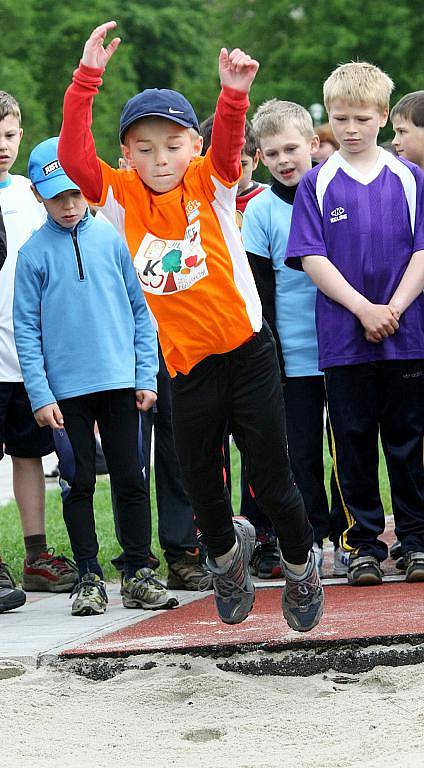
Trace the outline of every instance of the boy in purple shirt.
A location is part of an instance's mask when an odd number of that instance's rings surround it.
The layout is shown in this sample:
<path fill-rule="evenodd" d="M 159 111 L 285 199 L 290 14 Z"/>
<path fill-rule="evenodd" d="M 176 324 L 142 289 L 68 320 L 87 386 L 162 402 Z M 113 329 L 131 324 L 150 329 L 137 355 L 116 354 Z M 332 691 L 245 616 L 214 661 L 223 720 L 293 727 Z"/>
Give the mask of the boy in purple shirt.
<path fill-rule="evenodd" d="M 341 544 L 350 554 L 348 580 L 351 585 L 371 585 L 382 583 L 381 561 L 387 557 L 387 547 L 378 537 L 384 529 L 384 515 L 378 485 L 378 438 L 379 432 L 388 467 L 396 534 L 401 542 L 407 581 L 424 581 L 424 475 L 422 455 L 424 418 L 424 175 L 418 167 L 377 147 L 378 130 L 386 124 L 393 82 L 374 65 L 356 62 L 337 67 L 324 84 L 324 101 L 340 150 L 304 177 L 296 195 L 286 260 L 290 267 L 300 262 L 318 287 L 316 310 L 320 369 L 324 369 L 333 441 L 335 470 L 348 523 Z"/>

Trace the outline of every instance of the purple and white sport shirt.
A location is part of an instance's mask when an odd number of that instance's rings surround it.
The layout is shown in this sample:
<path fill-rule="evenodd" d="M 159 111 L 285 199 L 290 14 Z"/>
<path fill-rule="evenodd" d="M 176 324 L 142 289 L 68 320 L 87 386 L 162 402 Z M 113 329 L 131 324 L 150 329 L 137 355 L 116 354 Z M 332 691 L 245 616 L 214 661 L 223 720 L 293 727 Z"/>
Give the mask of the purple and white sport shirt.
<path fill-rule="evenodd" d="M 424 249 L 424 174 L 420 168 L 381 149 L 375 167 L 366 176 L 354 169 L 337 151 L 324 163 L 313 169 L 304 176 L 297 190 L 285 260 L 289 266 L 300 268 L 300 257 L 310 255 L 325 256 L 333 263 L 350 284 L 373 303 L 387 304 L 398 285 L 414 252 Z M 424 293 L 420 294 L 401 317 L 399 329 L 394 335 L 376 344 L 366 341 L 362 324 L 348 309 L 317 291 L 316 314 L 320 370 L 330 367 L 383 360 L 424 358 Z"/>

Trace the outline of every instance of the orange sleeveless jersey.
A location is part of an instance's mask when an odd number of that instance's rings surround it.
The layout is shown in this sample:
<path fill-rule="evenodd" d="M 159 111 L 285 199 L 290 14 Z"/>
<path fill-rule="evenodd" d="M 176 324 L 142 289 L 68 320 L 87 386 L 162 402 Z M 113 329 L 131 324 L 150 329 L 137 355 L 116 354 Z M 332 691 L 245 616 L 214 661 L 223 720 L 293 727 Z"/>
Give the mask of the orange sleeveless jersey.
<path fill-rule="evenodd" d="M 164 195 L 154 195 L 143 183 L 135 171 L 115 170 L 100 160 L 103 184 L 101 200 L 97 203 L 104 214 L 126 239 L 146 300 L 157 323 L 161 347 L 171 376 L 179 372 L 186 374 L 199 362 L 209 355 L 225 353 L 242 344 L 262 327 L 262 311 L 260 301 L 235 219 L 235 200 L 238 182 L 232 184 L 220 177 L 214 168 L 209 150 L 205 157 L 193 158 L 180 186 Z"/>

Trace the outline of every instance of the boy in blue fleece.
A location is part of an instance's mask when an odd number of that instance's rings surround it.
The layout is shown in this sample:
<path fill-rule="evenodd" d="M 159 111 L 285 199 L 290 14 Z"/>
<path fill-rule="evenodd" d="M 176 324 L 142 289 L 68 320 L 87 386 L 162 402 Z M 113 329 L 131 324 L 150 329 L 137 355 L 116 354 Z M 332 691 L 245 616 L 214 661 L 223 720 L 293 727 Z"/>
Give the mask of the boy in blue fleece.
<path fill-rule="evenodd" d="M 35 196 L 45 206 L 48 216 L 46 223 L 24 245 L 19 252 L 15 281 L 14 320 L 16 344 L 23 375 L 35 418 L 40 426 L 50 425 L 55 431 L 63 478 L 68 483 L 63 498 L 63 512 L 80 579 L 74 590 L 77 595 L 72 607 L 72 615 L 100 614 L 106 610 L 107 598 L 102 570 L 97 559 L 98 549 L 93 508 L 95 481 L 95 441 L 93 429 L 96 419 L 116 498 L 118 520 L 125 556 L 125 566 L 121 592 L 124 606 L 130 608 L 162 608 L 170 604 L 166 588 L 152 578 L 148 568 L 150 521 L 146 492 L 138 458 L 139 412 L 148 410 L 156 400 L 156 375 L 158 367 L 155 335 L 129 253 L 122 239 L 106 221 L 93 218 L 79 189 L 65 174 L 57 159 L 57 137 L 41 142 L 31 153 L 28 170 Z M 70 449 L 65 462 L 66 446 Z"/>

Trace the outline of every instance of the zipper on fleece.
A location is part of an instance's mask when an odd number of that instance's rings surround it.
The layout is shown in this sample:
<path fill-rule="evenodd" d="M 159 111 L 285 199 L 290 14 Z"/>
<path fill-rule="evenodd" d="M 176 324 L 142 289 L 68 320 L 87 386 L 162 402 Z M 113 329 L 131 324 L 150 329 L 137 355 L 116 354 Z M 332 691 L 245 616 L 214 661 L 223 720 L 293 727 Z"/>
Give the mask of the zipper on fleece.
<path fill-rule="evenodd" d="M 77 239 L 77 226 L 71 232 L 71 234 L 75 251 L 77 262 L 79 277 L 81 281 L 85 280 L 85 276 L 83 268 L 81 256 L 79 247 Z"/>

